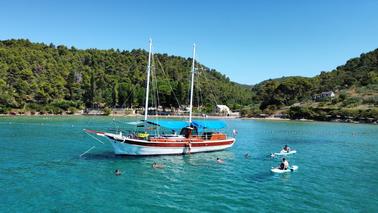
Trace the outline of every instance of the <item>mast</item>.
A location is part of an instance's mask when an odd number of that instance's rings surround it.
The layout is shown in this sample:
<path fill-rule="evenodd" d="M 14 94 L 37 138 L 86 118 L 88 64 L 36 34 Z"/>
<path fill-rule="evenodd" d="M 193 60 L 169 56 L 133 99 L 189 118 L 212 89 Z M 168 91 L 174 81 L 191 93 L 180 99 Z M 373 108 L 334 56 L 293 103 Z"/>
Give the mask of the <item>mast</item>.
<path fill-rule="evenodd" d="M 146 121 L 147 120 L 148 110 L 149 93 L 150 76 L 151 61 L 152 51 L 152 40 L 150 37 L 149 42 L 149 54 L 148 58 L 147 75 L 146 92 L 145 110 L 144 120 Z"/>
<path fill-rule="evenodd" d="M 196 46 L 194 42 L 193 47 L 193 56 L 192 63 L 191 78 L 191 82 L 190 99 L 190 103 L 189 110 L 190 108 L 189 121 L 190 125 L 192 122 L 192 112 L 193 96 L 194 80 L 195 64 L 195 50 Z"/>

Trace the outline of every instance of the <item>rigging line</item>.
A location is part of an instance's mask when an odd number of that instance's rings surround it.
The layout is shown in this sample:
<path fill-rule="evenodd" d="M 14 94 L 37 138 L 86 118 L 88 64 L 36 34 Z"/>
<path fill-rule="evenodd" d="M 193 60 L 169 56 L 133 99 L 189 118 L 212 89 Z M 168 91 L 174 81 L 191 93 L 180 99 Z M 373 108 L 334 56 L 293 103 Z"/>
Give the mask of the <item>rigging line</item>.
<path fill-rule="evenodd" d="M 204 97 L 204 92 L 202 90 L 202 86 L 200 92 L 201 92 L 200 95 L 200 100 L 203 105 L 204 103 L 204 99 L 203 95 Z M 201 77 L 203 75 L 201 71 Z"/>
<path fill-rule="evenodd" d="M 203 70 L 204 71 L 202 75 L 204 78 L 205 83 L 208 85 L 209 91 L 209 96 L 208 96 L 210 101 L 212 101 L 216 104 L 214 105 L 218 105 L 215 95 L 215 93 L 211 85 L 212 85 L 209 79 L 208 79 L 206 74 L 210 73 L 209 72 L 209 69 L 204 68 L 204 66 L 200 64 L 197 65 L 200 66 L 199 70 Z M 201 56 L 197 55 L 197 61 L 200 61 L 199 57 Z"/>
<path fill-rule="evenodd" d="M 125 104 L 129 99 L 131 95 L 132 95 L 135 90 L 135 88 L 133 87 L 131 87 L 131 90 L 129 94 L 122 104 L 121 106 L 124 108 Z"/>
<path fill-rule="evenodd" d="M 201 78 L 203 78 L 207 77 L 204 75 L 206 74 L 204 69 L 202 67 L 200 73 L 199 71 L 200 75 L 200 76 L 204 76 Z M 204 92 L 202 92 L 202 87 L 200 88 L 201 90 L 200 89 L 201 93 L 201 97 L 200 97 L 203 104 L 204 102 Z M 204 86 L 203 84 L 202 86 Z"/>
<path fill-rule="evenodd" d="M 198 67 L 197 69 L 197 73 L 196 71 L 197 77 L 196 85 L 197 89 L 197 110 L 200 111 L 201 111 L 201 106 L 200 97 L 201 93 L 200 82 L 200 71 Z"/>
<path fill-rule="evenodd" d="M 135 89 L 136 88 L 132 87 L 130 88 L 132 89 L 127 97 L 123 102 L 121 105 L 122 108 L 124 108 L 125 104 L 129 99 L 130 97 L 133 93 Z M 128 66 L 127 73 L 130 73 L 131 68 L 135 67 L 136 69 L 136 66 L 135 65 L 131 65 L 129 68 Z M 121 83 L 123 83 L 122 81 Z"/>
<path fill-rule="evenodd" d="M 112 118 L 112 122 L 114 126 L 115 129 L 119 128 L 116 126 L 115 119 L 114 109 L 116 109 L 116 104 L 117 100 L 115 100 L 115 102 L 111 110 L 112 114 L 111 116 Z M 112 86 L 115 87 L 115 85 Z M 115 90 L 115 88 L 112 89 Z M 116 96 L 115 99 L 117 98 Z"/>
<path fill-rule="evenodd" d="M 151 92 L 152 90 L 151 95 L 152 93 L 151 98 L 151 106 L 156 108 L 157 106 L 156 92 L 157 88 L 156 89 L 157 85 L 157 81 L 155 73 L 154 64 L 154 57 L 152 57 L 151 62 Z M 156 115 L 156 110 L 155 112 L 155 117 Z"/>
<path fill-rule="evenodd" d="M 214 93 L 211 86 L 210 85 L 212 84 L 209 84 L 210 80 L 206 77 L 206 71 L 208 72 L 205 68 L 204 71 L 205 69 L 204 77 L 206 81 L 206 82 L 209 86 L 210 95 L 209 98 L 211 102 L 211 97 L 213 98 L 213 102 L 217 105 L 218 105 L 217 101 L 216 101 Z"/>
<path fill-rule="evenodd" d="M 200 77 L 199 79 L 200 75 L 199 70 L 198 68 L 195 68 L 195 76 L 197 76 L 197 80 L 195 82 L 195 89 L 194 87 L 195 92 L 197 95 L 197 114 L 200 110 L 200 94 L 201 90 L 200 85 Z M 198 114 L 197 115 L 198 117 Z"/>
<path fill-rule="evenodd" d="M 200 78 L 202 75 L 202 71 L 200 70 L 198 70 L 198 104 L 201 103 L 203 104 L 203 95 L 200 84 L 199 85 L 200 79 Z M 206 118 L 206 116 L 204 116 L 203 119 L 204 121 Z M 201 112 L 202 114 L 202 110 L 201 108 Z"/>
<path fill-rule="evenodd" d="M 153 54 L 152 61 L 152 77 L 153 87 L 155 87 L 156 96 L 155 97 L 155 118 L 158 122 L 159 119 L 157 115 L 158 115 L 158 110 L 160 101 L 159 100 L 158 82 L 157 73 L 155 64 L 155 58 Z M 159 128 L 157 127 L 154 132 L 155 132 L 156 135 L 159 135 Z M 154 78 L 155 80 L 155 81 L 153 80 Z"/>
<path fill-rule="evenodd" d="M 86 154 L 90 151 L 96 147 L 94 146 L 91 147 L 91 148 L 79 155 L 81 156 L 78 157 L 82 158 L 81 157 Z"/>
<path fill-rule="evenodd" d="M 158 59 L 156 59 L 158 63 L 158 64 L 160 67 L 162 71 L 162 74 L 163 72 L 165 78 L 168 79 L 169 79 L 169 75 L 164 71 L 164 68 L 161 63 L 158 57 L 156 58 Z M 178 105 L 179 108 L 180 106 L 180 104 L 178 99 L 170 83 L 170 82 L 169 80 L 169 84 L 168 84 L 170 88 L 172 93 L 173 93 L 175 99 Z"/>
<path fill-rule="evenodd" d="M 103 144 L 105 143 L 103 142 L 97 138 L 85 131 L 84 130 L 85 133 L 94 139 L 98 141 Z"/>
<path fill-rule="evenodd" d="M 197 84 L 195 84 L 197 95 L 197 110 L 198 112 L 202 112 L 201 101 L 201 87 L 200 80 L 201 80 L 200 78 L 201 74 L 200 65 L 201 67 L 200 63 L 196 63 L 195 66 L 196 66 L 194 70 L 196 71 L 195 74 L 197 77 L 197 81 L 194 82 Z M 199 60 L 199 55 L 197 54 L 197 62 L 199 62 L 200 58 Z"/>
<path fill-rule="evenodd" d="M 188 77 L 188 84 L 187 93 L 188 97 L 187 95 L 188 100 L 187 98 L 188 102 L 187 104 L 189 105 L 190 99 L 190 95 L 191 85 L 190 87 L 191 83 L 191 79 L 192 78 Z"/>
<path fill-rule="evenodd" d="M 152 68 L 154 79 L 155 77 L 155 83 L 154 81 L 156 92 L 155 90 L 156 94 L 156 97 L 155 102 L 156 108 L 155 115 L 158 115 L 158 108 L 160 103 L 159 96 L 158 81 L 157 72 L 155 64 L 155 58 L 154 56 L 152 60 L 153 64 L 153 70 Z"/>

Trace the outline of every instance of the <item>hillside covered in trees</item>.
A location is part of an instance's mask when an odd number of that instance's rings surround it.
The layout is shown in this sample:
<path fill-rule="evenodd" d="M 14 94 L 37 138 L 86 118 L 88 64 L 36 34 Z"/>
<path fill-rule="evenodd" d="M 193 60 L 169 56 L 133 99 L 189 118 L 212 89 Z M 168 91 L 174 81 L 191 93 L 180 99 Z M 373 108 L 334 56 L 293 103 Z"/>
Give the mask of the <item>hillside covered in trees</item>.
<path fill-rule="evenodd" d="M 15 108 L 18 112 L 33 111 L 44 113 L 60 113 L 64 111 L 72 112 L 87 107 L 109 108 L 118 107 L 140 107 L 144 105 L 145 96 L 147 52 L 141 49 L 128 51 L 88 49 L 82 50 L 61 45 L 57 46 L 53 44 L 33 43 L 28 40 L 22 39 L 18 40 L 8 40 L 0 41 L 0 113 L 6 113 Z M 158 99 L 150 98 L 151 102 L 164 107 L 177 107 L 188 104 L 189 81 L 191 65 L 191 59 L 163 54 L 154 54 L 153 71 L 152 95 L 157 94 Z M 225 76 L 213 69 L 197 64 L 197 81 L 195 85 L 196 98 L 194 99 L 195 105 L 204 106 L 204 110 L 208 110 L 216 104 L 226 104 L 236 109 L 251 102 L 250 88 L 232 82 Z"/>
<path fill-rule="evenodd" d="M 244 116 L 255 116 L 262 113 L 268 114 L 281 113 L 287 114 L 291 118 L 306 118 L 320 120 L 343 119 L 378 119 L 378 49 L 365 54 L 361 54 L 360 57 L 348 60 L 345 65 L 340 66 L 329 72 L 321 72 L 321 74 L 314 77 L 301 77 L 297 76 L 266 80 L 258 84 L 253 87 L 253 103 L 241 111 Z M 317 99 L 313 98 L 319 93 L 331 91 L 335 93 L 335 97 Z"/>
<path fill-rule="evenodd" d="M 145 98 L 147 52 L 141 49 L 128 51 L 88 49 L 82 50 L 61 45 L 57 46 L 53 44 L 33 43 L 26 39 L 0 41 L 0 115 L 15 110 L 19 113 L 27 111 L 34 112 L 59 114 L 63 112 L 72 113 L 79 109 L 90 108 L 106 109 L 111 108 L 134 108 L 143 107 Z M 329 72 L 324 71 L 314 77 L 302 77 L 298 76 L 270 79 L 253 86 L 241 85 L 231 81 L 224 75 L 199 63 L 197 65 L 194 105 L 201 106 L 202 113 L 211 111 L 216 104 L 226 104 L 234 110 L 241 110 L 242 116 L 247 117 L 278 114 L 284 114 L 293 119 L 305 118 L 320 120 L 350 119 L 359 120 L 363 119 L 378 120 L 378 49 L 358 57 L 348 60 L 345 65 L 340 66 Z M 186 58 L 164 54 L 155 54 L 153 60 L 150 105 L 155 106 L 159 105 L 164 108 L 177 107 L 188 104 L 189 84 L 191 64 L 191 58 Z M 315 95 L 329 91 L 336 93 L 335 97 L 320 99 L 314 99 Z"/>

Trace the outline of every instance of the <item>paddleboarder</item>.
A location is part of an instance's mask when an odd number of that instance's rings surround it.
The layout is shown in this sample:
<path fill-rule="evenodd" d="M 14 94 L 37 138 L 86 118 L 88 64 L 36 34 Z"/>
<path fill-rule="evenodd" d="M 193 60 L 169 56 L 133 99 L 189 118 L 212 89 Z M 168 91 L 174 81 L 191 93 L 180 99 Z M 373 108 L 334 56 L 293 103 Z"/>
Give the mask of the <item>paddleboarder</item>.
<path fill-rule="evenodd" d="M 284 158 L 283 158 L 281 163 L 279 167 L 279 169 L 283 170 L 287 170 L 289 167 L 289 162 Z"/>

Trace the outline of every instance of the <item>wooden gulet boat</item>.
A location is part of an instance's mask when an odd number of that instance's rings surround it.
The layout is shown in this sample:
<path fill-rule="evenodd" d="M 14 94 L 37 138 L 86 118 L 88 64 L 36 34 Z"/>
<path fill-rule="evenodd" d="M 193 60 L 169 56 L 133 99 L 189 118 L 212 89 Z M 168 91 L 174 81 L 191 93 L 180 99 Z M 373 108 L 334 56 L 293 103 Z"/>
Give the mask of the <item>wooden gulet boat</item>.
<path fill-rule="evenodd" d="M 148 104 L 149 88 L 150 72 L 152 52 L 152 42 L 150 39 L 149 47 L 149 51 L 147 71 L 147 75 L 146 96 L 144 120 L 136 122 L 129 122 L 135 125 L 150 129 L 154 129 L 161 128 L 170 130 L 170 133 L 161 133 L 150 134 L 145 131 L 137 133 L 132 133 L 125 135 L 121 132 L 117 134 L 113 133 L 91 130 L 85 130 L 86 132 L 109 138 L 113 147 L 116 155 L 157 155 L 182 154 L 216 151 L 223 150 L 232 147 L 235 142 L 235 138 L 229 137 L 226 134 L 219 131 L 208 131 L 214 129 L 218 130 L 225 127 L 225 122 L 213 120 L 209 121 L 192 121 L 193 88 L 195 65 L 195 44 L 193 47 L 193 57 L 191 75 L 191 87 L 189 113 L 189 121 L 172 121 L 162 120 L 156 121 L 148 120 Z M 180 129 L 180 133 L 176 134 L 175 130 L 177 130 Z"/>
<path fill-rule="evenodd" d="M 217 151 L 226 149 L 232 146 L 235 142 L 235 138 L 229 138 L 226 134 L 219 132 L 205 131 L 215 126 L 218 128 L 224 125 L 224 122 L 214 121 L 205 122 L 199 121 L 192 121 L 190 126 L 188 122 L 172 121 L 166 122 L 163 120 L 156 123 L 149 121 L 145 122 L 150 125 L 168 128 L 173 124 L 175 126 L 183 126 L 179 134 L 169 134 L 151 135 L 146 133 L 123 135 L 121 131 L 119 134 L 90 130 L 86 130 L 87 132 L 92 133 L 109 138 L 114 149 L 115 154 L 120 155 L 155 155 L 178 154 L 185 154 L 203 152 Z"/>

